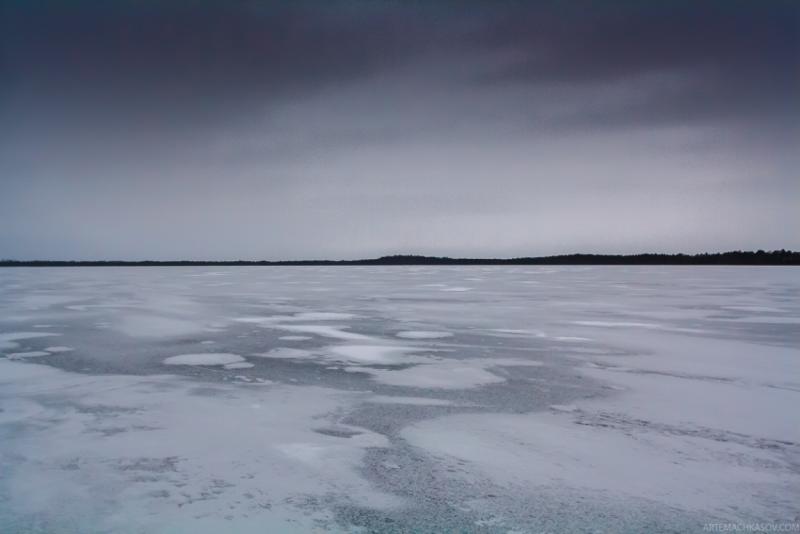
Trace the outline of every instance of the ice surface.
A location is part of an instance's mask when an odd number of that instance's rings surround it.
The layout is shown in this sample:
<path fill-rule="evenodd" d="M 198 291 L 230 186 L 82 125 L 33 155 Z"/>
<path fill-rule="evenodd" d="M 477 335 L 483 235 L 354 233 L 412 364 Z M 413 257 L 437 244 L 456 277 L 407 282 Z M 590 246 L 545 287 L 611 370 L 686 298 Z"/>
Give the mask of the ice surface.
<path fill-rule="evenodd" d="M 787 473 L 783 465 L 770 465 L 771 453 L 764 451 L 753 451 L 745 444 L 688 435 L 671 435 L 657 431 L 615 428 L 603 420 L 595 422 L 548 414 L 524 415 L 462 415 L 421 423 L 404 430 L 403 435 L 410 443 L 439 455 L 469 462 L 474 471 L 460 471 L 457 475 L 471 480 L 477 471 L 502 486 L 519 488 L 534 495 L 537 486 L 545 487 L 557 484 L 581 489 L 602 490 L 620 498 L 646 498 L 684 509 L 736 517 L 743 508 L 759 517 L 769 517 L 782 507 L 776 496 L 793 492 L 797 477 Z"/>
<path fill-rule="evenodd" d="M 292 318 L 293 320 L 304 321 L 318 321 L 341 320 L 351 319 L 357 316 L 351 313 L 331 312 L 304 312 L 295 314 Z"/>
<path fill-rule="evenodd" d="M 311 351 L 299 349 L 279 347 L 264 353 L 254 353 L 253 356 L 268 358 L 289 359 L 306 359 L 313 358 L 316 356 Z"/>
<path fill-rule="evenodd" d="M 384 365 L 401 364 L 416 362 L 427 362 L 430 358 L 409 356 L 407 354 L 413 352 L 418 352 L 420 348 L 393 345 L 351 344 L 326 346 L 318 351 L 284 347 L 279 347 L 264 353 L 254 353 L 253 356 L 268 358 L 296 360 L 310 360 L 369 365 L 380 364 Z"/>
<path fill-rule="evenodd" d="M 39 332 L 11 332 L 9 333 L 0 333 L 0 350 L 4 350 L 13 349 L 19 346 L 19 341 L 23 340 L 60 335 L 55 333 Z"/>
<path fill-rule="evenodd" d="M 800 274 L 797 268 L 415 266 L 405 267 L 0 269 L 0 532 L 412 532 L 700 532 L 706 523 L 796 521 L 800 491 Z"/>
<path fill-rule="evenodd" d="M 70 352 L 74 350 L 74 348 L 66 346 L 51 346 L 44 349 L 47 352 L 51 353 L 55 353 Z"/>
<path fill-rule="evenodd" d="M 165 359 L 163 363 L 167 365 L 227 365 L 235 363 L 244 362 L 244 358 L 238 355 L 227 353 L 199 353 L 195 354 L 185 354 L 173 356 Z"/>
<path fill-rule="evenodd" d="M 375 345 L 371 344 L 357 345 L 343 345 L 329 347 L 328 351 L 333 354 L 336 360 L 348 362 L 366 364 L 391 364 L 408 363 L 421 360 L 418 358 L 411 358 L 406 355 L 420 350 L 415 347 L 388 345 Z"/>
<path fill-rule="evenodd" d="M 422 397 L 389 396 L 385 395 L 372 395 L 366 400 L 371 403 L 402 404 L 424 406 L 451 406 L 455 404 L 453 401 L 432 398 Z"/>
<path fill-rule="evenodd" d="M 445 360 L 441 359 L 429 359 L 415 360 L 418 365 L 398 370 L 350 367 L 345 370 L 352 372 L 364 372 L 370 374 L 378 382 L 389 385 L 419 388 L 446 389 L 452 390 L 472 388 L 489 384 L 504 382 L 506 379 L 487 370 L 488 367 L 511 366 L 536 367 L 542 363 L 534 360 L 500 359 L 472 359 L 467 362 Z"/>
<path fill-rule="evenodd" d="M 450 337 L 454 334 L 448 332 L 434 331 L 404 331 L 397 333 L 397 337 L 411 339 L 434 339 L 441 338 Z"/>
<path fill-rule="evenodd" d="M 327 337 L 344 340 L 370 340 L 370 337 L 360 334 L 347 331 L 347 326 L 316 325 L 276 324 L 270 328 L 280 329 L 293 332 L 309 333 L 318 335 L 323 337 Z"/>
<path fill-rule="evenodd" d="M 389 444 L 383 436 L 363 429 L 352 440 L 313 431 L 330 409 L 343 409 L 350 402 L 340 393 L 322 388 L 283 386 L 256 389 L 217 384 L 204 389 L 192 381 L 172 376 L 84 376 L 41 366 L 0 360 L 0 396 L 7 411 L 0 412 L 2 425 L 15 425 L 16 439 L 3 439 L 0 526 L 19 525 L 18 532 L 27 532 L 25 525 L 44 525 L 47 532 L 131 532 L 193 532 L 220 529 L 241 532 L 307 532 L 331 519 L 324 509 L 307 508 L 300 514 L 292 510 L 305 500 L 304 495 L 347 492 L 343 502 L 361 502 L 377 508 L 394 507 L 403 501 L 377 490 L 356 472 L 364 450 Z M 238 519 L 234 528 L 224 518 L 232 515 Z"/>
<path fill-rule="evenodd" d="M 39 357 L 44 356 L 48 356 L 50 352 L 40 351 L 30 351 L 28 352 L 20 352 L 10 353 L 6 356 L 10 359 L 21 359 Z"/>
<path fill-rule="evenodd" d="M 503 382 L 505 379 L 479 367 L 450 362 L 426 365 L 419 365 L 409 368 L 400 370 L 368 369 L 351 367 L 347 370 L 358 372 L 366 372 L 372 375 L 375 380 L 384 384 L 417 388 L 454 389 L 465 389 L 493 383 Z"/>
<path fill-rule="evenodd" d="M 232 362 L 234 363 L 229 363 L 224 365 L 224 369 L 245 369 L 254 367 L 254 364 L 247 362 Z"/>
<path fill-rule="evenodd" d="M 127 335 L 135 337 L 173 337 L 202 332 L 204 329 L 203 325 L 184 320 L 164 317 L 144 316 L 131 315 L 133 316 L 123 318 L 117 329 Z"/>

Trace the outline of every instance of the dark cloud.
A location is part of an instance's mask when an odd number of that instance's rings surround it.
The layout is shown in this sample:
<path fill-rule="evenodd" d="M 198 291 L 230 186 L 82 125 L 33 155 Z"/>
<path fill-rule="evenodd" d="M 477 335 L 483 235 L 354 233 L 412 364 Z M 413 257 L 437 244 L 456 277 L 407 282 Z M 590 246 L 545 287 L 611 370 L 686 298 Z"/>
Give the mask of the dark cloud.
<path fill-rule="evenodd" d="M 3 45 L 5 56 L 3 75 L 8 89 L 47 94 L 61 103 L 118 106 L 140 112 L 150 110 L 199 121 L 223 118 L 234 112 L 303 91 L 317 91 L 328 85 L 365 75 L 377 68 L 386 68 L 432 43 L 438 33 L 426 27 L 426 21 L 402 9 L 350 8 L 342 10 L 323 3 L 279 2 L 144 2 L 18 3 L 4 12 Z"/>
<path fill-rule="evenodd" d="M 797 62 L 799 8 L 792 2 L 771 2 L 705 1 L 644 2 L 606 2 L 532 3 L 499 17 L 487 30 L 490 44 L 520 49 L 531 55 L 508 74 L 539 80 L 584 81 L 636 76 L 643 73 L 699 66 L 720 68 L 736 64 L 762 73 L 778 71 Z"/>
<path fill-rule="evenodd" d="M 493 54 L 507 58 L 476 72 L 476 77 L 510 83 L 561 83 L 572 87 L 637 79 L 647 75 L 670 73 L 691 78 L 681 93 L 654 94 L 652 116 L 668 116 L 671 107 L 679 120 L 695 115 L 783 113 L 788 105 L 796 112 L 799 85 L 800 10 L 794 2 L 682 1 L 660 3 L 623 1 L 527 2 L 260 2 L 235 0 L 228 2 L 7 2 L 3 16 L 3 77 L 6 90 L 46 95 L 55 106 L 104 107 L 152 115 L 154 119 L 186 120 L 193 128 L 198 122 L 229 119 L 307 91 L 319 91 L 437 53 L 443 62 L 472 55 Z"/>
<path fill-rule="evenodd" d="M 660 82 L 649 88 L 647 100 L 632 102 L 630 106 L 602 110 L 595 116 L 585 117 L 597 121 L 634 121 L 649 122 L 706 120 L 714 118 L 753 118 L 797 115 L 800 111 L 800 9 L 794 2 L 678 1 L 674 2 L 574 2 L 530 8 L 522 7 L 496 21 L 488 32 L 491 45 L 507 49 L 515 59 L 487 76 L 491 81 L 516 83 L 554 83 L 569 86 L 591 86 L 640 80 L 649 76 Z"/>

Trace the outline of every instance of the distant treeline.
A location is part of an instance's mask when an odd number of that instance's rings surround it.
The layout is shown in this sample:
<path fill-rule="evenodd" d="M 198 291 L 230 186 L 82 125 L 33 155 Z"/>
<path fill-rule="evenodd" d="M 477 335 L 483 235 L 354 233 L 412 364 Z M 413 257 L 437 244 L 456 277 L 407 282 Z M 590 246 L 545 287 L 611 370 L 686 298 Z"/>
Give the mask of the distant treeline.
<path fill-rule="evenodd" d="M 32 261 L 0 260 L 0 267 L 53 267 L 120 266 L 287 266 L 364 265 L 800 265 L 800 252 L 782 250 L 771 251 L 733 251 L 720 253 L 684 254 L 659 254 L 651 253 L 628 255 L 576 254 L 536 257 L 500 258 L 456 258 L 413 255 L 394 255 L 371 259 L 347 260 L 256 261 L 54 261 L 40 260 Z"/>

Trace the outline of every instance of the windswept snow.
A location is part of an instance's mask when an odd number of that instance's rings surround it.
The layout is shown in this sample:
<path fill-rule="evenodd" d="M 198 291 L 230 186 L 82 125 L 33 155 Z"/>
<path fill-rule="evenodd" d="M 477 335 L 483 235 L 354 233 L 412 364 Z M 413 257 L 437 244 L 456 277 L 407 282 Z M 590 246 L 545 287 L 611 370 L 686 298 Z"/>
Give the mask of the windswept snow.
<path fill-rule="evenodd" d="M 293 332 L 314 334 L 320 336 L 343 340 L 370 340 L 371 338 L 365 335 L 347 331 L 348 326 L 315 325 L 317 324 L 302 325 L 292 324 L 275 324 L 270 327 L 273 328 Z"/>
<path fill-rule="evenodd" d="M 190 268 L 0 269 L 0 531 L 5 532 L 327 532 L 701 532 L 706 524 L 773 525 L 796 522 L 800 497 L 800 324 L 800 272 L 797 268 L 437 266 L 351 267 Z"/>
<path fill-rule="evenodd" d="M 50 354 L 44 351 L 30 351 L 28 352 L 20 352 L 10 353 L 6 356 L 10 359 L 21 359 L 38 357 L 47 356 Z"/>
<path fill-rule="evenodd" d="M 254 364 L 247 362 L 232 362 L 234 363 L 229 363 L 224 365 L 224 369 L 229 369 L 227 370 L 236 369 L 246 369 L 254 367 Z"/>
<path fill-rule="evenodd" d="M 167 365 L 201 365 L 205 366 L 226 365 L 235 363 L 244 362 L 244 358 L 238 355 L 227 353 L 198 353 L 196 354 L 184 354 L 166 358 L 163 363 Z"/>
<path fill-rule="evenodd" d="M 348 344 L 329 347 L 327 350 L 332 353 L 334 358 L 340 361 L 364 364 L 395 364 L 410 363 L 421 359 L 407 356 L 410 353 L 420 350 L 414 347 L 387 345 L 375 345 L 371 344 L 357 345 Z"/>
<path fill-rule="evenodd" d="M 303 313 L 298 313 L 292 316 L 292 320 L 303 321 L 335 321 L 352 319 L 357 316 L 351 313 L 333 312 L 301 312 Z"/>
<path fill-rule="evenodd" d="M 39 332 L 12 332 L 8 333 L 0 333 L 0 350 L 5 350 L 17 348 L 20 344 L 19 341 L 59 335 L 55 333 Z"/>
<path fill-rule="evenodd" d="M 347 368 L 351 371 L 366 372 L 373 376 L 374 380 L 387 385 L 417 388 L 450 389 L 465 389 L 495 383 L 503 382 L 505 379 L 484 369 L 467 364 L 451 363 L 437 363 L 428 365 L 419 365 L 405 369 L 399 370 L 371 369 L 363 368 Z"/>
<path fill-rule="evenodd" d="M 400 396 L 374 395 L 365 399 L 365 402 L 387 404 L 400 404 L 422 406 L 451 406 L 456 404 L 452 401 L 425 397 L 410 397 Z"/>
<path fill-rule="evenodd" d="M 49 346 L 51 347 L 46 347 L 44 350 L 49 353 L 57 353 L 70 352 L 74 350 L 74 348 L 66 346 Z"/>
<path fill-rule="evenodd" d="M 74 374 L 42 366 L 0 360 L 0 399 L 7 411 L 0 412 L 0 425 L 15 424 L 16 439 L 0 441 L 3 476 L 0 480 L 0 525 L 18 525 L 21 533 L 38 524 L 49 525 L 47 532 L 112 531 L 182 532 L 213 531 L 234 519 L 226 528 L 239 532 L 308 532 L 331 521 L 332 515 L 322 507 L 314 506 L 312 500 L 336 493 L 343 501 L 381 508 L 398 506 L 402 500 L 379 490 L 357 472 L 365 450 L 389 445 L 385 437 L 365 429 L 349 440 L 315 431 L 330 410 L 343 409 L 355 400 L 329 389 L 308 387 L 248 388 L 218 384 L 200 390 L 196 382 L 172 376 L 104 376 L 100 382 L 90 375 Z"/>
<path fill-rule="evenodd" d="M 279 347 L 264 353 L 254 353 L 253 356 L 267 358 L 290 359 L 307 359 L 316 357 L 311 351 L 299 349 Z"/>
<path fill-rule="evenodd" d="M 774 463 L 770 451 L 753 450 L 749 445 L 699 436 L 668 434 L 658 429 L 616 428 L 607 421 L 548 414 L 522 415 L 462 415 L 420 423 L 404 431 L 403 435 L 410 443 L 445 458 L 455 466 L 457 461 L 469 462 L 470 470 L 458 470 L 454 476 L 472 480 L 483 475 L 501 486 L 526 491 L 533 497 L 539 487 L 543 490 L 557 484 L 572 488 L 606 492 L 617 499 L 645 498 L 687 510 L 736 517 L 743 508 L 758 516 L 769 517 L 783 506 L 779 497 L 793 492 L 797 477 L 786 473 L 783 465 Z"/>
<path fill-rule="evenodd" d="M 454 334 L 449 332 L 435 331 L 404 331 L 397 333 L 397 337 L 409 339 L 436 339 L 450 337 Z"/>
<path fill-rule="evenodd" d="M 540 366 L 541 362 L 530 360 L 502 359 L 473 359 L 465 362 L 445 359 L 421 360 L 420 364 L 400 370 L 351 367 L 346 369 L 351 372 L 362 372 L 370 374 L 374 380 L 383 384 L 416 388 L 444 389 L 448 390 L 467 389 L 490 384 L 505 382 L 505 378 L 487 370 L 492 367 L 509 366 L 535 367 Z"/>

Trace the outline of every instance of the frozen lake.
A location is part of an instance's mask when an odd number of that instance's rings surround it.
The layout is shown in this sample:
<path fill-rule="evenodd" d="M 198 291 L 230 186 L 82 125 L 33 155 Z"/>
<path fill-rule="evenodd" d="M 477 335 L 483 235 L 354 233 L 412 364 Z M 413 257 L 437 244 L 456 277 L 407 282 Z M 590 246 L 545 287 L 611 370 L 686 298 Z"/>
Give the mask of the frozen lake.
<path fill-rule="evenodd" d="M 791 522 L 800 514 L 800 268 L 771 267 L 283 267 L 13 268 L 0 272 L 0 533 L 201 532 L 669 532 L 699 531 L 708 523 Z"/>

